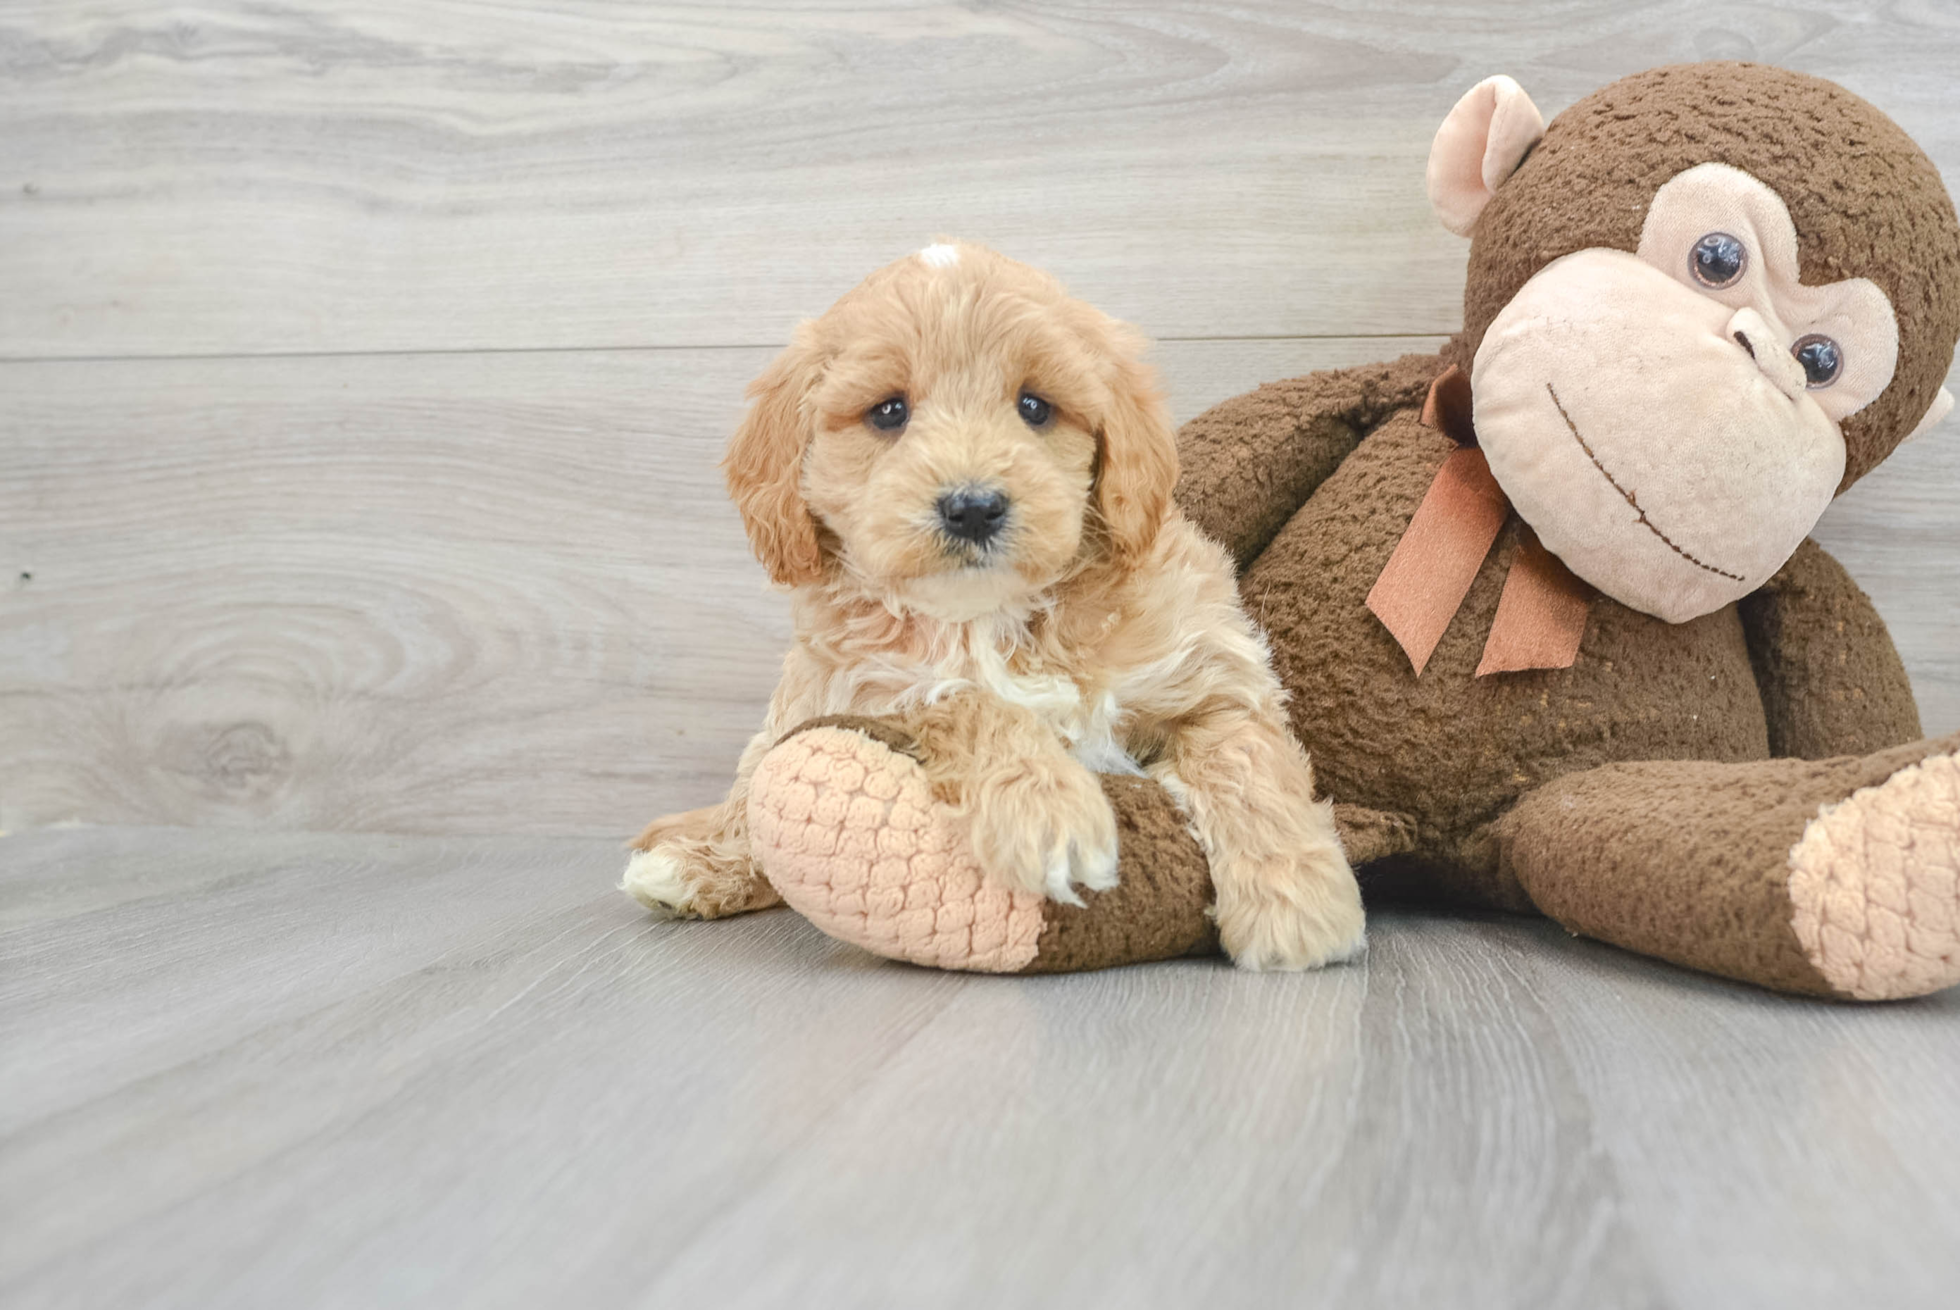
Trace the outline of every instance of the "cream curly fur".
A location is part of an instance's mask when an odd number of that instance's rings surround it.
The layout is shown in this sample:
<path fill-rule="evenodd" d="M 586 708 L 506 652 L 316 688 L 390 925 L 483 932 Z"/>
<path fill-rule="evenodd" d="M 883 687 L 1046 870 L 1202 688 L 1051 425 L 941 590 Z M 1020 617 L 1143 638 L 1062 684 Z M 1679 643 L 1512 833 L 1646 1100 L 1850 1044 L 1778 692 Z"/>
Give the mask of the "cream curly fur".
<path fill-rule="evenodd" d="M 814 715 L 895 715 L 919 738 L 933 792 L 964 815 L 981 869 L 1009 886 L 1066 900 L 1115 880 L 1116 826 L 1092 770 L 1141 770 L 1165 783 L 1184 808 L 1210 860 L 1223 945 L 1246 968 L 1312 968 L 1356 953 L 1364 937 L 1361 901 L 1325 802 L 1315 802 L 1308 760 L 1290 731 L 1264 639 L 1241 609 L 1228 556 L 1183 519 L 1170 499 L 1177 473 L 1174 436 L 1139 334 L 1069 296 L 1049 277 L 975 245 L 939 245 L 881 270 L 811 323 L 750 390 L 754 401 L 724 464 L 757 555 L 792 596 L 796 634 L 763 729 L 745 752 L 726 803 L 657 821 L 640 836 L 624 887 L 663 912 L 709 917 L 775 904 L 778 898 L 749 860 L 745 830 L 749 773 L 781 734 Z M 943 533 L 934 506 L 948 490 L 973 484 L 1003 491 L 1011 504 L 1000 536 L 979 547 Z M 868 411 L 899 396 L 911 415 L 896 433 L 873 428 Z M 1048 402 L 1053 417 L 1031 427 L 1016 404 L 1024 393 Z"/>

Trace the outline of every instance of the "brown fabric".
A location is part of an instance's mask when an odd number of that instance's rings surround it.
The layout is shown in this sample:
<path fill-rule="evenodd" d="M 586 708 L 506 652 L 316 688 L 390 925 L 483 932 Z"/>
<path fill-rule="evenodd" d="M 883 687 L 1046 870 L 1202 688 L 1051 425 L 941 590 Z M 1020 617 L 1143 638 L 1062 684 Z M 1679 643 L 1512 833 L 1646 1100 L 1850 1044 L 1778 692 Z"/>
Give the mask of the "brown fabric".
<path fill-rule="evenodd" d="M 1178 499 L 1187 515 L 1240 559 L 1246 607 L 1269 635 L 1298 733 L 1340 817 L 1366 887 L 1507 909 L 1530 905 L 1502 824 L 1522 801 L 1530 806 L 1513 841 L 1550 828 L 1567 793 L 1544 789 L 1609 765 L 1660 772 L 1768 761 L 1774 729 L 1778 751 L 1868 750 L 1916 730 L 1899 661 L 1869 605 L 1828 558 L 1806 547 L 1758 597 L 1678 626 L 1597 597 L 1570 668 L 1475 675 L 1524 531 L 1515 518 L 1502 529 L 1417 679 L 1407 656 L 1365 603 L 1454 443 L 1419 420 L 1437 359 L 1411 358 L 1272 384 L 1219 405 L 1183 429 Z M 1846 423 L 1849 482 L 1880 460 L 1929 404 L 1960 334 L 1960 229 L 1937 176 L 1918 149 L 1872 108 L 1831 85 L 1771 69 L 1725 64 L 1659 70 L 1617 83 L 1562 114 L 1477 222 L 1462 332 L 1446 357 L 1467 368 L 1490 318 L 1548 261 L 1592 245 L 1634 250 L 1650 197 L 1671 175 L 1710 159 L 1742 168 L 1777 190 L 1792 210 L 1807 282 L 1869 276 L 1890 295 L 1902 329 L 1898 374 L 1881 400 Z M 1705 921 L 1715 966 L 1774 985 L 1815 988 L 1816 978 L 1790 962 L 1787 924 L 1735 889 L 1763 873 L 1764 835 L 1796 812 L 1756 824 L 1750 812 L 1775 800 L 1776 787 L 1740 782 L 1727 809 L 1685 785 L 1667 840 L 1681 844 L 1676 863 L 1638 864 L 1644 891 L 1614 900 L 1617 865 L 1573 865 L 1560 880 L 1556 839 L 1540 848 L 1543 888 L 1600 907 L 1587 930 L 1693 960 L 1689 943 Z M 1600 790 L 1583 807 L 1599 818 L 1564 836 L 1612 850 L 1610 835 L 1638 829 L 1647 799 L 1618 807 Z M 1679 883 L 1706 854 L 1730 901 Z M 1674 895 L 1679 909 L 1646 903 Z"/>
<path fill-rule="evenodd" d="M 837 727 L 858 731 L 894 751 L 915 759 L 920 758 L 917 743 L 911 735 L 891 720 L 859 715 L 840 714 L 819 717 L 804 721 L 781 736 L 775 744 L 779 745 L 800 733 L 824 727 Z"/>
<path fill-rule="evenodd" d="M 1460 448 L 1447 456 L 1367 599 L 1367 607 L 1397 639 L 1418 676 L 1456 611 L 1511 509 L 1476 444 L 1470 379 L 1453 364 L 1430 386 L 1419 415 L 1421 424 L 1450 438 Z M 1592 592 L 1525 529 L 1512 569 L 1508 573 L 1476 675 L 1569 667 L 1576 657 Z"/>
<path fill-rule="evenodd" d="M 1345 853 L 1351 864 L 1358 866 L 1409 852 L 1416 848 L 1415 825 L 1407 817 L 1369 809 L 1359 805 L 1335 804 L 1334 813 L 1337 830 Z"/>
<path fill-rule="evenodd" d="M 1522 531 L 1515 518 L 1505 526 L 1418 680 L 1399 646 L 1367 609 L 1365 599 L 1453 443 L 1419 424 L 1413 404 L 1369 435 L 1241 577 L 1247 610 L 1269 635 L 1279 676 L 1291 692 L 1291 724 L 1311 753 L 1318 783 L 1334 801 L 1410 817 L 1417 827 L 1414 854 L 1437 873 L 1439 894 L 1497 898 L 1493 855 L 1475 841 L 1478 831 L 1534 787 L 1567 773 L 1628 759 L 1759 759 L 1768 756 L 1767 730 L 1741 622 L 1732 607 L 1677 627 L 1604 599 L 1595 600 L 1572 667 L 1474 677 Z"/>
<path fill-rule="evenodd" d="M 1570 572 L 1526 527 L 1521 530 L 1518 551 L 1504 584 L 1476 676 L 1480 678 L 1498 673 L 1571 667 L 1582 640 L 1593 589 Z"/>
<path fill-rule="evenodd" d="M 1865 276 L 1889 296 L 1901 332 L 1894 380 L 1878 400 L 1842 424 L 1849 455 L 1842 485 L 1847 487 L 1881 461 L 1927 410 L 1950 367 L 1960 327 L 1960 224 L 1936 168 L 1902 130 L 1871 105 L 1827 81 L 1762 65 L 1713 62 L 1660 68 L 1628 77 L 1587 96 L 1560 114 L 1516 172 L 1501 185 L 1473 228 L 1462 333 L 1445 355 L 1468 369 L 1487 326 L 1532 275 L 1558 257 L 1595 246 L 1634 251 L 1649 202 L 1663 183 L 1691 166 L 1716 161 L 1745 171 L 1775 190 L 1787 205 L 1798 236 L 1802 280 L 1810 285 Z"/>
<path fill-rule="evenodd" d="M 1509 503 L 1490 472 L 1484 454 L 1473 447 L 1458 447 L 1446 456 L 1366 599 L 1366 606 L 1398 641 L 1418 677 L 1461 603 L 1509 512 Z"/>
<path fill-rule="evenodd" d="M 1188 829 L 1188 821 L 1165 790 L 1155 782 L 1132 776 L 1102 775 L 1100 781 L 1116 816 L 1119 836 L 1119 886 L 1106 892 L 1084 891 L 1081 908 L 1047 902 L 1035 960 L 1020 971 L 1028 974 L 1074 972 L 1191 955 L 1216 955 L 1220 946 L 1208 911 L 1213 895 L 1206 858 Z M 1414 829 L 1407 819 L 1354 806 L 1336 806 L 1335 818 L 1348 857 L 1358 863 L 1411 849 Z M 820 726 L 855 730 L 897 752 L 917 758 L 917 744 L 895 721 L 864 716 L 836 715 L 805 721 L 784 735 L 778 743 Z"/>
<path fill-rule="evenodd" d="M 1141 778 L 1105 775 L 1100 779 L 1117 817 L 1119 832 L 1119 886 L 1106 892 L 1084 892 L 1082 908 L 1049 902 L 1036 960 L 1021 971 L 1029 974 L 1069 972 L 1192 955 L 1217 954 L 1217 932 L 1207 912 L 1213 896 L 1206 859 L 1188 829 L 1187 821 L 1162 786 Z M 1356 864 L 1409 850 L 1414 839 L 1409 820 L 1355 806 L 1336 806 L 1335 818 L 1347 854 Z"/>
<path fill-rule="evenodd" d="M 1241 566 L 1262 550 L 1327 475 L 1386 414 L 1420 401 L 1444 364 L 1434 355 L 1406 355 L 1391 362 L 1319 373 L 1268 384 L 1220 403 L 1187 423 L 1179 433 L 1180 475 L 1175 499 L 1188 520 L 1228 549 Z"/>
<path fill-rule="evenodd" d="M 1940 742 L 1922 741 L 1865 756 L 1816 761 L 1787 759 L 1738 764 L 1692 762 L 1618 764 L 1571 775 L 1542 788 L 1505 816 L 1496 829 L 1501 866 L 1529 892 L 1538 908 L 1572 931 L 1700 970 L 1793 992 L 1821 995 L 1836 994 L 1807 959 L 1791 926 L 1793 910 L 1788 891 L 1790 850 L 1818 811 L 1931 755 L 1960 748 L 1960 734 Z"/>
<path fill-rule="evenodd" d="M 1456 364 L 1452 364 L 1432 382 L 1424 401 L 1419 421 L 1425 426 L 1440 431 L 1461 446 L 1477 445 L 1474 423 L 1472 384 L 1468 373 Z"/>
<path fill-rule="evenodd" d="M 1215 928 L 1206 911 L 1213 895 L 1206 860 L 1169 794 L 1154 781 L 1130 776 L 1103 775 L 1100 780 L 1117 818 L 1119 839 L 1118 886 L 1105 892 L 1084 891 L 1082 908 L 1048 901 L 1036 959 L 1021 971 L 1032 974 L 1081 971 L 1196 954 L 1216 954 L 1219 945 Z"/>
<path fill-rule="evenodd" d="M 1364 603 L 1453 444 L 1420 424 L 1419 398 L 1357 430 L 1354 448 L 1242 572 L 1242 595 L 1270 637 L 1297 733 L 1312 753 L 1319 783 L 1337 803 L 1403 818 L 1411 843 L 1363 870 L 1365 887 L 1505 908 L 1529 903 L 1510 863 L 1500 858 L 1499 820 L 1556 780 L 1622 761 L 1764 761 L 1776 749 L 1793 754 L 1873 750 L 1917 732 L 1903 671 L 1871 607 L 1823 552 L 1807 547 L 1756 597 L 1682 625 L 1670 625 L 1596 596 L 1570 668 L 1475 675 L 1513 561 L 1531 538 L 1515 519 L 1503 529 L 1417 680 L 1400 648 Z M 1960 245 L 1950 203 L 1919 151 L 1868 105 L 1815 80 L 1736 64 L 1643 73 L 1588 99 L 1560 118 L 1480 218 L 1474 233 L 1464 332 L 1445 355 L 1466 368 L 1488 322 L 1530 276 L 1554 258 L 1593 245 L 1633 250 L 1651 194 L 1679 170 L 1714 159 L 1748 170 L 1783 194 L 1799 230 L 1807 281 L 1869 276 L 1891 294 L 1903 329 L 1899 372 L 1885 398 L 1846 426 L 1854 477 L 1879 460 L 1928 403 L 1960 330 Z M 1187 451 L 1187 478 L 1202 484 L 1229 452 Z M 1291 411 L 1287 432 L 1313 426 L 1312 414 Z M 1247 439 L 1264 450 L 1285 435 L 1266 431 Z M 1262 465 L 1263 483 L 1286 480 Z M 1295 394 L 1321 394 L 1309 378 Z"/>
<path fill-rule="evenodd" d="M 1871 602 L 1832 556 L 1807 539 L 1778 574 L 1739 606 L 1767 716 L 1771 754 L 1811 759 L 1865 753 L 1917 740 L 1923 731 L 1905 668 Z"/>
<path fill-rule="evenodd" d="M 1420 677 L 1365 602 L 1454 444 L 1420 423 L 1420 409 L 1443 360 L 1415 357 L 1270 384 L 1215 407 L 1183 429 L 1178 499 L 1187 516 L 1240 560 L 1245 605 L 1269 635 L 1296 733 L 1307 747 L 1371 897 L 1380 888 L 1476 905 L 1543 908 L 1577 930 L 1684 963 L 1792 990 L 1819 990 L 1776 899 L 1775 867 L 1821 799 L 1836 799 L 1933 749 L 1921 742 L 1872 761 L 1770 761 L 1770 756 L 1872 750 L 1918 732 L 1902 667 L 1870 605 L 1825 553 L 1807 545 L 1757 596 L 1679 626 L 1595 598 L 1572 665 L 1475 677 L 1510 568 L 1528 538 L 1515 516 L 1499 532 Z M 1758 66 L 1717 64 L 1658 70 L 1616 83 L 1563 113 L 1480 217 L 1473 234 L 1464 331 L 1446 354 L 1466 368 L 1492 316 L 1547 262 L 1583 247 L 1634 249 L 1650 197 L 1673 174 L 1711 159 L 1746 170 L 1782 195 L 1797 227 L 1806 282 L 1868 276 L 1890 295 L 1901 329 L 1898 372 L 1884 396 L 1843 425 L 1850 453 L 1845 485 L 1880 461 L 1930 404 L 1960 334 L 1960 228 L 1936 173 L 1915 146 L 1871 107 L 1827 83 Z M 1130 781 L 1123 878 L 1170 923 L 1200 904 L 1169 797 Z M 1159 925 L 1129 941 L 1120 890 L 1075 914 L 1069 948 L 1044 963 L 1178 952 L 1178 935 Z"/>

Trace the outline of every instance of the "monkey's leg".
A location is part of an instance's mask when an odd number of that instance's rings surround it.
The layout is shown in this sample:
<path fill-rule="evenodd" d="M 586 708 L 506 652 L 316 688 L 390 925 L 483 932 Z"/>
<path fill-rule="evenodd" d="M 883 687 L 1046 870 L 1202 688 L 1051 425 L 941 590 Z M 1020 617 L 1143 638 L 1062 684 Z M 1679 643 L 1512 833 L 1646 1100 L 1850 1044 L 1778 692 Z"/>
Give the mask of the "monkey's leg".
<path fill-rule="evenodd" d="M 750 791 L 750 836 L 755 857 L 785 901 L 829 935 L 889 958 L 962 971 L 1039 973 L 1087 970 L 1217 951 L 1217 936 L 1207 911 L 1214 896 L 1204 855 L 1188 830 L 1189 821 L 1159 784 L 1142 778 L 1105 776 L 1102 781 L 1119 829 L 1117 887 L 1082 892 L 1082 906 L 1065 905 L 985 879 L 972 855 L 962 819 L 931 793 L 913 741 L 890 720 L 853 718 L 811 721 L 763 756 Z M 1412 846 L 1412 824 L 1351 806 L 1336 806 L 1336 821 L 1350 858 L 1358 862 Z"/>
<path fill-rule="evenodd" d="M 1106 891 L 1081 890 L 1082 906 L 1068 906 L 987 878 L 973 855 L 965 820 L 952 805 L 934 795 L 914 741 L 892 721 L 846 717 L 808 723 L 764 755 L 750 792 L 751 839 L 757 859 L 786 902 L 827 934 L 886 957 L 934 967 L 976 972 L 1033 973 L 1085 970 L 1216 950 L 1216 935 L 1205 912 L 1212 892 L 1204 857 L 1163 788 L 1139 777 L 1102 778 L 1119 828 L 1118 885 Z"/>
<path fill-rule="evenodd" d="M 1327 477 L 1392 411 L 1420 405 L 1433 380 L 1446 368 L 1439 356 L 1407 355 L 1393 361 L 1322 372 L 1268 384 L 1222 402 L 1184 424 L 1178 435 L 1181 471 L 1174 498 L 1188 519 L 1229 551 L 1241 570 L 1257 556 Z"/>
<path fill-rule="evenodd" d="M 1865 1001 L 1925 995 L 1960 981 L 1960 734 L 1856 757 L 1742 763 L 1662 762 L 1608 765 L 1560 779 L 1534 791 L 1496 825 L 1500 861 L 1544 913 L 1575 932 L 1682 965 L 1784 991 Z"/>

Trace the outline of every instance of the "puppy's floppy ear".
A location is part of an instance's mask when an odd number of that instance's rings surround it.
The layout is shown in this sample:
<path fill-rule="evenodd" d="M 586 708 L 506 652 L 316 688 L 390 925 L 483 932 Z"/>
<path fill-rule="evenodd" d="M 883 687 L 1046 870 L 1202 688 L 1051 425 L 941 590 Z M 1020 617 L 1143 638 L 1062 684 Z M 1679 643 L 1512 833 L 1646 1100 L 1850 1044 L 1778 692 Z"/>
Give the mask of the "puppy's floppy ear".
<path fill-rule="evenodd" d="M 1100 431 L 1100 467 L 1098 477 L 1098 505 L 1118 555 L 1139 556 L 1150 548 L 1169 510 L 1178 475 L 1177 447 L 1168 410 L 1153 370 L 1136 358 L 1142 343 L 1138 340 L 1120 353 L 1107 379 L 1112 397 Z"/>
<path fill-rule="evenodd" d="M 723 461 L 726 483 L 743 519 L 754 552 L 777 584 L 792 586 L 819 580 L 821 560 L 815 522 L 801 491 L 802 459 L 811 435 L 812 418 L 804 403 L 821 373 L 821 359 L 804 328 L 799 328 L 794 342 L 746 390 L 752 404 L 735 432 Z"/>

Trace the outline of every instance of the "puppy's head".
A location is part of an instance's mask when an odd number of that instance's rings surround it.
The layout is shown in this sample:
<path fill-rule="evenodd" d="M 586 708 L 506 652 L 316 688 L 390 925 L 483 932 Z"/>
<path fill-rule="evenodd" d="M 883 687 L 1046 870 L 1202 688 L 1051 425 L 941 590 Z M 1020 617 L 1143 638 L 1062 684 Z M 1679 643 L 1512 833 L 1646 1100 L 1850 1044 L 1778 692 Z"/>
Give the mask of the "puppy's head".
<path fill-rule="evenodd" d="M 1089 559 L 1134 557 L 1149 547 L 1169 509 L 1177 469 L 1174 436 L 1138 333 L 1067 295 L 1054 279 L 979 246 L 935 245 L 876 272 L 818 319 L 799 326 L 792 344 L 750 388 L 754 403 L 732 442 L 724 467 L 756 552 L 777 582 L 798 586 L 838 574 L 889 600 L 946 619 L 971 618 L 1039 595 Z"/>

